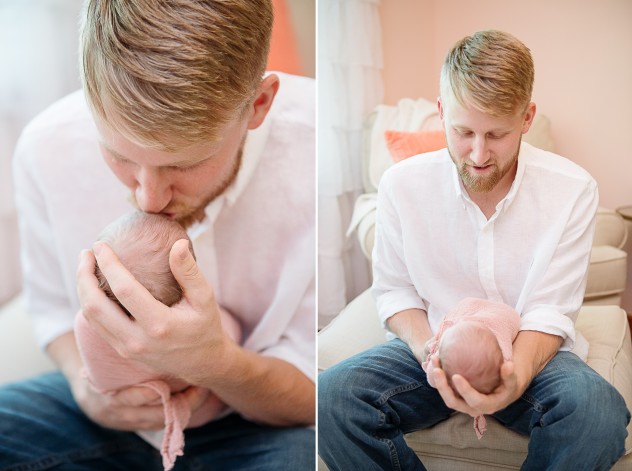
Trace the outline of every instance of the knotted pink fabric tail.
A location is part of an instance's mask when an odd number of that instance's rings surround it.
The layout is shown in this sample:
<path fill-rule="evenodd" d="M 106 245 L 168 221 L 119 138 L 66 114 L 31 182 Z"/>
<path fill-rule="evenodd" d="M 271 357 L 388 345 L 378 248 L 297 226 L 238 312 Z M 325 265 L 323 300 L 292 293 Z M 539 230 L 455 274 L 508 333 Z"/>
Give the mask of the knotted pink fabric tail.
<path fill-rule="evenodd" d="M 474 428 L 478 439 L 480 440 L 487 429 L 486 422 L 484 415 L 480 415 L 474 418 Z"/>
<path fill-rule="evenodd" d="M 151 381 L 140 384 L 139 386 L 147 387 L 157 392 L 161 397 L 163 405 L 165 417 L 165 429 L 161 449 L 163 464 L 165 471 L 171 470 L 175 463 L 176 458 L 183 455 L 184 441 L 184 430 L 188 424 L 191 417 L 191 411 L 185 398 L 181 393 L 177 393 L 172 396 L 169 385 L 163 381 Z"/>

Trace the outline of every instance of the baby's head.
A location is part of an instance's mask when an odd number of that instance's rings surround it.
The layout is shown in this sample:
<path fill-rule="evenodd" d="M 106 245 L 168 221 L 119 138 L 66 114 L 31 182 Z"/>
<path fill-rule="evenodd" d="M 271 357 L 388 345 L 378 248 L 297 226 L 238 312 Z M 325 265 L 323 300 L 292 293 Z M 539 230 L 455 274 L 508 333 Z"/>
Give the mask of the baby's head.
<path fill-rule="evenodd" d="M 489 394 L 500 384 L 500 368 L 504 360 L 497 338 L 489 328 L 476 321 L 462 320 L 446 330 L 441 337 L 438 350 L 438 354 L 441 366 L 445 373 L 451 386 L 454 389 L 451 379 L 453 374 L 458 374 L 464 377 L 479 392 Z"/>
<path fill-rule="evenodd" d="M 137 211 L 120 217 L 106 227 L 97 239 L 106 242 L 118 256 L 121 262 L 142 285 L 159 301 L 168 306 L 175 304 L 182 298 L 182 290 L 172 274 L 169 264 L 169 253 L 174 243 L 180 239 L 188 239 L 186 232 L 180 224 L 162 215 L 145 213 Z M 107 281 L 97 265 L 95 273 L 99 281 L 99 285 L 111 300 L 118 302 Z M 193 253 L 191 243 L 188 248 Z"/>

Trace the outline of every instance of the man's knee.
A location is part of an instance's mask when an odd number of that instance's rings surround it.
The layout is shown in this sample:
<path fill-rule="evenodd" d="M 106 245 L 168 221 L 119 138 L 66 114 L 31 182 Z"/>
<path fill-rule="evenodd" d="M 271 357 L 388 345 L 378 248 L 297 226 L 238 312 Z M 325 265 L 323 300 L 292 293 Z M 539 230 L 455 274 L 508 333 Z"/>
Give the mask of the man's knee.
<path fill-rule="evenodd" d="M 351 384 L 353 384 L 353 370 L 343 363 L 333 366 L 319 375 L 318 380 L 318 414 L 319 426 L 328 427 L 332 426 L 334 422 L 339 421 L 344 410 L 348 408 L 354 394 Z"/>
<path fill-rule="evenodd" d="M 583 436 L 593 436 L 601 442 L 607 437 L 611 443 L 618 443 L 621 447 L 627 435 L 626 428 L 630 420 L 630 413 L 621 394 L 610 384 L 597 374 L 586 374 L 575 378 L 573 382 L 567 386 L 566 393 L 559 401 L 557 409 L 569 419 L 569 427 L 576 432 L 581 430 Z"/>
<path fill-rule="evenodd" d="M 600 384 L 596 385 L 592 394 L 582 394 L 583 401 L 576 405 L 578 412 L 586 417 L 585 425 L 595 437 L 599 437 L 602 441 L 605 437 L 609 437 L 614 441 L 619 442 L 622 446 L 627 434 L 626 428 L 630 420 L 630 413 L 621 394 L 610 384 L 603 380 Z"/>

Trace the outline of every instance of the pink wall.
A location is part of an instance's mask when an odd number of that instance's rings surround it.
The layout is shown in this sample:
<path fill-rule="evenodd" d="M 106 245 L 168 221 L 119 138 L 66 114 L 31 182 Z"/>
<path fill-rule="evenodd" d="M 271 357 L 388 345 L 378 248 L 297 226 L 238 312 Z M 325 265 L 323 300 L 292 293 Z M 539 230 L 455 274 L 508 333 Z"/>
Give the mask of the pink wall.
<path fill-rule="evenodd" d="M 392 104 L 404 96 L 420 96 L 433 100 L 438 95 L 438 75 L 444 54 L 457 40 L 478 30 L 494 28 L 507 31 L 521 39 L 532 50 L 536 71 L 534 98 L 540 112 L 546 114 L 551 120 L 557 152 L 580 164 L 594 176 L 599 185 L 601 204 L 611 209 L 632 203 L 632 0 L 606 0 L 598 2 L 591 0 L 534 0 L 527 2 L 500 0 L 482 0 L 475 2 L 464 0 L 385 0 L 381 5 L 384 63 L 385 102 Z M 623 306 L 632 313 L 632 225 L 628 225 L 631 235 L 626 249 L 630 255 L 628 285 Z"/>
<path fill-rule="evenodd" d="M 534 95 L 538 110 L 551 118 L 557 151 L 585 167 L 599 181 L 602 205 L 613 208 L 632 203 L 632 145 L 628 136 L 632 131 L 632 2 L 628 0 L 608 0 L 597 2 L 590 0 L 533 0 L 527 3 L 502 0 L 482 0 L 474 3 L 467 0 L 390 0 L 381 3 L 384 62 L 385 102 L 392 103 L 405 96 L 422 96 L 432 100 L 437 96 L 439 71 L 444 54 L 455 41 L 477 30 L 492 28 L 508 31 L 526 43 L 534 57 L 536 72 Z"/>

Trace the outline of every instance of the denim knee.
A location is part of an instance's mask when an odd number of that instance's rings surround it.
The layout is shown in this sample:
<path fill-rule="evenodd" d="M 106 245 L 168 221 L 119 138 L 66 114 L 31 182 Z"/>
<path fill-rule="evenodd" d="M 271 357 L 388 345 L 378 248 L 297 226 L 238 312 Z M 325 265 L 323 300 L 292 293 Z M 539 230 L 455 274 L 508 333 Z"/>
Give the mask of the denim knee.
<path fill-rule="evenodd" d="M 578 436 L 591 436 L 599 438 L 599 441 L 604 441 L 608 436 L 612 441 L 622 443 L 627 435 L 626 427 L 630 419 L 630 414 L 620 393 L 610 384 L 595 373 L 573 378 L 573 381 L 563 388 L 558 402 L 551 410 L 551 419 L 556 420 L 560 416 L 566 416 L 569 420 L 569 426 L 576 431 L 581 431 Z M 543 414 L 543 420 L 547 421 L 547 414 Z"/>
<path fill-rule="evenodd" d="M 358 400 L 355 393 L 353 374 L 353 367 L 346 367 L 344 363 L 333 366 L 319 375 L 318 380 L 318 417 L 319 431 L 322 430 L 326 433 L 330 433 L 349 424 L 346 412 L 354 408 L 353 404 Z"/>
<path fill-rule="evenodd" d="M 529 455 L 524 469 L 542 469 L 555 463 L 559 466 L 553 469 L 603 470 L 608 469 L 625 453 L 625 441 L 630 415 L 623 398 L 612 385 L 582 362 L 572 358 L 565 360 L 563 356 L 574 355 L 567 352 L 562 352 L 568 355 L 558 355 L 554 366 L 543 372 L 542 376 L 547 379 L 530 391 L 542 401 L 533 403 L 537 412 L 533 415 Z"/>
<path fill-rule="evenodd" d="M 623 454 L 624 450 L 624 442 L 627 435 L 626 428 L 630 420 L 630 413 L 621 394 L 610 384 L 601 378 L 597 383 L 592 378 L 588 378 L 583 391 L 578 391 L 574 394 L 569 395 L 571 404 L 573 408 L 573 423 L 575 428 L 582 431 L 579 435 L 584 439 L 586 446 L 590 443 L 610 443 Z"/>

